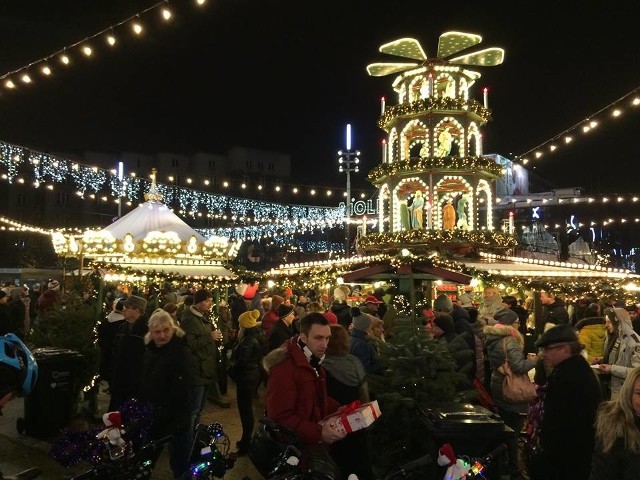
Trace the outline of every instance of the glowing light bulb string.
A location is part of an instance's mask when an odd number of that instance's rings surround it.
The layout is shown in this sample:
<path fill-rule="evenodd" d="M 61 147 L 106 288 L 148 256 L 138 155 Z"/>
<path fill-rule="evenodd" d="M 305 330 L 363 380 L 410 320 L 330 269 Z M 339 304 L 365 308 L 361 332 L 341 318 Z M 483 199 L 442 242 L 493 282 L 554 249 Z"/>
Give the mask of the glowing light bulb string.
<path fill-rule="evenodd" d="M 545 141 L 540 143 L 515 157 L 513 161 L 518 161 L 524 164 L 528 162 L 527 156 L 533 152 L 535 152 L 545 146 L 551 144 L 566 135 L 586 125 L 596 117 L 606 111 L 617 106 L 625 100 L 631 97 L 635 97 L 632 103 L 633 106 L 640 106 L 640 98 L 637 97 L 640 91 L 640 85 L 633 90 L 614 101 L 582 120 L 564 130 L 560 133 Z"/>
<path fill-rule="evenodd" d="M 140 16 L 146 14 L 146 13 L 162 6 L 166 7 L 168 4 L 168 0 L 163 0 L 121 21 L 103 29 L 93 35 L 84 38 L 72 44 L 66 46 L 54 52 L 49 55 L 33 61 L 26 65 L 6 73 L 0 76 L 0 81 L 7 79 L 22 72 L 27 70 L 35 65 L 41 64 L 49 61 L 51 58 L 68 53 L 71 50 L 111 31 L 127 23 L 140 18 Z"/>

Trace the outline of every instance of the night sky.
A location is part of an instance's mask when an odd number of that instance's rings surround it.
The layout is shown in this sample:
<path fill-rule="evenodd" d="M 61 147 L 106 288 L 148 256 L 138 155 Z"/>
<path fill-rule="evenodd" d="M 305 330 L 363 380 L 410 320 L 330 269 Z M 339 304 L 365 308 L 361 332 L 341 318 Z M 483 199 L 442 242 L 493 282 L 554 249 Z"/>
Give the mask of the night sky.
<path fill-rule="evenodd" d="M 485 68 L 471 95 L 482 102 L 482 87 L 487 86 L 494 120 L 484 128 L 484 152 L 513 157 L 556 135 L 640 86 L 640 54 L 636 15 L 619 7 L 605 11 L 602 2 L 483 2 L 431 2 L 424 0 L 329 0 L 313 2 L 301 0 L 208 0 L 206 8 L 197 7 L 193 0 L 170 2 L 176 15 L 168 25 L 159 20 L 159 10 L 140 18 L 146 29 L 142 38 L 133 38 L 128 25 L 114 29 L 119 41 L 115 49 L 106 48 L 103 38 L 93 42 L 94 59 L 82 59 L 76 50 L 74 66 L 63 69 L 54 61 L 54 76 L 43 81 L 34 71 L 34 84 L 10 93 L 0 87 L 0 140 L 49 152 L 128 151 L 150 154 L 165 151 L 188 154 L 199 152 L 222 153 L 234 145 L 278 151 L 293 156 L 293 179 L 311 185 L 343 186 L 345 179 L 337 170 L 336 151 L 344 146 L 345 123 L 353 125 L 354 146 L 363 152 L 362 173 L 353 177 L 354 186 L 367 186 L 366 173 L 380 162 L 380 142 L 384 135 L 376 125 L 383 95 L 388 105 L 397 103 L 391 84 L 395 76 L 369 78 L 364 67 L 375 61 L 404 61 L 378 52 L 379 45 L 406 36 L 418 38 L 429 56 L 435 55 L 439 35 L 449 29 L 481 34 L 484 41 L 474 49 L 498 46 L 507 50 L 502 66 Z M 114 0 L 23 0 L 0 5 L 0 74 L 19 68 L 118 22 L 156 3 L 152 1 Z M 638 175 L 640 108 L 628 109 L 618 120 L 605 119 L 591 135 L 575 134 L 576 142 L 534 163 L 537 173 L 559 187 L 581 186 L 592 192 L 636 192 Z"/>

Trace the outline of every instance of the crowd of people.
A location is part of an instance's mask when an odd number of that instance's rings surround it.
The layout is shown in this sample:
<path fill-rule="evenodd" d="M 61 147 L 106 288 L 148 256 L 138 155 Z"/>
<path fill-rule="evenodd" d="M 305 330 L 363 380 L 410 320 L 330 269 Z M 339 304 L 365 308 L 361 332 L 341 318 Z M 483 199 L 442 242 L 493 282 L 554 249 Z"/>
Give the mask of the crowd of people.
<path fill-rule="evenodd" d="M 358 432 L 344 436 L 322 420 L 343 405 L 376 397 L 368 385 L 367 376 L 383 373 L 385 365 L 381 358 L 381 346 L 393 336 L 396 313 L 388 293 L 380 289 L 355 296 L 346 284 L 335 287 L 332 298 L 317 296 L 314 291 L 296 292 L 288 288 L 276 295 L 251 284 L 215 301 L 209 290 L 187 287 L 177 290 L 168 284 L 161 288 L 151 287 L 145 292 L 107 292 L 110 310 L 98 327 L 98 342 L 101 352 L 100 374 L 110 396 L 109 411 L 118 410 L 128 399 L 135 398 L 152 403 L 154 419 L 151 438 L 174 435 L 169 445 L 170 466 L 176 479 L 187 469 L 193 433 L 207 400 L 228 409 L 228 377 L 233 381 L 243 433 L 236 443 L 235 455 L 247 455 L 255 425 L 254 403 L 261 388 L 266 386 L 266 416 L 296 432 L 303 446 L 303 465 L 331 462 L 342 479 L 355 472 L 360 479 L 373 479 L 366 433 Z M 456 342 L 456 368 L 465 375 L 459 389 L 482 388 L 490 395 L 491 405 L 509 428 L 524 434 L 525 443 L 508 442 L 508 460 L 512 478 L 551 479 L 569 478 L 582 479 L 634 478 L 640 461 L 640 345 L 636 308 L 613 299 L 581 299 L 570 306 L 552 292 L 541 292 L 544 318 L 534 323 L 532 305 L 527 300 L 501 294 L 498 288 L 488 287 L 476 302 L 467 294 L 440 294 L 420 311 L 421 333 L 440 342 Z M 33 366 L 27 373 L 28 351 L 22 342 L 40 313 L 60 302 L 60 283 L 50 280 L 45 291 L 31 298 L 36 288 L 14 287 L 0 289 L 0 339 L 17 353 L 12 361 L 0 357 L 0 407 L 16 394 L 27 393 L 34 380 Z M 505 398 L 502 366 L 506 361 L 517 374 L 528 374 L 538 386 L 534 401 L 516 403 Z M 544 332 L 535 339 L 534 324 L 544 325 Z"/>

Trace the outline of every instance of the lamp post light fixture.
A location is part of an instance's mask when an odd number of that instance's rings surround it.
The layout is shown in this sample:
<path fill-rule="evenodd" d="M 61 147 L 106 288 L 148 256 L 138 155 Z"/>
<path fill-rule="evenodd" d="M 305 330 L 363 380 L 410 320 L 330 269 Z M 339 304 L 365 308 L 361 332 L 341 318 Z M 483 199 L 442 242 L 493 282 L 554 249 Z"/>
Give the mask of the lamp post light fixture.
<path fill-rule="evenodd" d="M 345 208 L 346 212 L 345 221 L 345 255 L 349 257 L 350 251 L 350 229 L 351 207 L 351 180 L 350 176 L 352 172 L 356 173 L 359 172 L 360 151 L 351 149 L 351 125 L 347 123 L 346 134 L 346 150 L 342 150 L 338 151 L 339 172 L 345 172 L 347 177 L 346 190 L 347 196 Z"/>
<path fill-rule="evenodd" d="M 118 164 L 118 168 L 117 173 L 119 182 L 118 203 L 118 219 L 120 219 L 122 215 L 122 202 L 125 195 L 125 191 L 126 187 L 124 179 L 124 169 L 123 162 L 119 160 Z"/>

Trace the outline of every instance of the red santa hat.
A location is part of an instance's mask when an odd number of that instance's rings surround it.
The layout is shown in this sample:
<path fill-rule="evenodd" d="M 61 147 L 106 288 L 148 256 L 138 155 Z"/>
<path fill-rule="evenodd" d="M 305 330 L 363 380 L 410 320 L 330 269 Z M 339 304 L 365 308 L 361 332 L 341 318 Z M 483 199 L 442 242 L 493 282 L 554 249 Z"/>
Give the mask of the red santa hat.
<path fill-rule="evenodd" d="M 455 455 L 452 445 L 447 443 L 445 444 L 439 449 L 437 463 L 441 466 L 450 466 L 456 463 L 456 459 Z"/>

